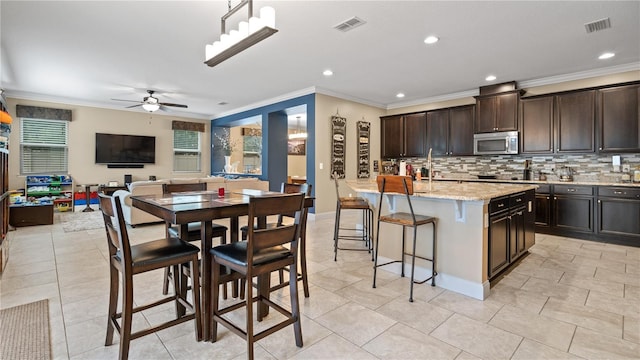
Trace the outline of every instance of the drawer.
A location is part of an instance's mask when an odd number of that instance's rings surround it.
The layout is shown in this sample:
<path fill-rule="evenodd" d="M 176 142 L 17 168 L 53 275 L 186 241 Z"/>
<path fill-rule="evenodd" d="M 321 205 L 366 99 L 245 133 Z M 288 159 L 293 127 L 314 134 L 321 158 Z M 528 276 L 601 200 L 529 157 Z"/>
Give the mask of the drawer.
<path fill-rule="evenodd" d="M 554 185 L 554 194 L 559 195 L 559 194 L 582 195 L 593 195 L 593 186 L 581 186 L 561 185 Z"/>
<path fill-rule="evenodd" d="M 542 184 L 544 185 L 539 185 L 539 186 L 535 191 L 536 193 L 545 194 L 549 194 L 551 189 L 550 185 L 546 184 Z"/>
<path fill-rule="evenodd" d="M 499 197 L 501 198 L 496 198 L 491 200 L 490 205 L 490 210 L 489 208 L 490 214 L 492 214 L 497 213 L 508 209 L 509 207 L 509 197 Z"/>
<path fill-rule="evenodd" d="M 616 187 L 599 187 L 598 191 L 598 195 L 604 197 L 628 198 L 633 199 L 640 199 L 640 188 Z"/>
<path fill-rule="evenodd" d="M 526 202 L 526 193 L 522 193 L 514 194 L 510 196 L 509 201 L 509 206 L 513 208 L 514 207 L 523 206 Z"/>

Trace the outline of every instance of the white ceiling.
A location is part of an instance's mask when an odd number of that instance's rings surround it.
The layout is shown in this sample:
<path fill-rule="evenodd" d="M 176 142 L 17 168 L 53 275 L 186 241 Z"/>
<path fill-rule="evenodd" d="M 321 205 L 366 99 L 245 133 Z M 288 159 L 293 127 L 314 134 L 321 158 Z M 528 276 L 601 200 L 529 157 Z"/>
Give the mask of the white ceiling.
<path fill-rule="evenodd" d="M 1 1 L 0 5 L 1 27 L 0 59 L 1 71 L 0 87 L 11 97 L 122 109 L 129 103 L 109 100 L 113 98 L 142 100 L 146 89 L 155 89 L 161 102 L 188 104 L 187 112 L 172 110 L 173 114 L 208 119 L 294 96 L 316 91 L 339 96 L 384 108 L 393 108 L 476 91 L 479 86 L 488 85 L 484 78 L 491 73 L 499 77 L 493 83 L 512 81 L 524 82 L 576 73 L 584 75 L 640 69 L 640 1 L 440 1 L 254 1 L 255 10 L 267 5 L 275 7 L 277 34 L 212 68 L 204 64 L 204 46 L 220 36 L 220 17 L 227 12 L 227 1 Z M 367 23 L 344 34 L 332 27 L 354 15 Z M 583 24 L 610 17 L 612 28 L 587 35 Z M 431 47 L 424 44 L 424 37 L 434 34 L 441 40 Z M 242 10 L 231 18 L 229 28 L 247 16 Z M 616 57 L 605 61 L 596 58 L 605 51 L 615 51 Z M 329 68 L 335 73 L 331 78 L 323 76 L 322 71 Z M 402 100 L 394 97 L 399 91 L 407 95 Z M 232 0 L 232 7 L 240 1 Z"/>

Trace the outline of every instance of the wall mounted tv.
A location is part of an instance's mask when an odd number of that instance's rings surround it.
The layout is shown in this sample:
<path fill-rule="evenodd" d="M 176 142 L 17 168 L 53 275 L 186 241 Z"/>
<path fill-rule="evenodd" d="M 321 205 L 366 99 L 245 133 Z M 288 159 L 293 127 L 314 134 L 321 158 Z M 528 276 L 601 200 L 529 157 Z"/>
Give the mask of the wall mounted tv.
<path fill-rule="evenodd" d="M 155 137 L 149 136 L 126 135 L 114 134 L 96 133 L 96 140 L 95 163 L 98 164 L 151 164 L 155 163 Z"/>

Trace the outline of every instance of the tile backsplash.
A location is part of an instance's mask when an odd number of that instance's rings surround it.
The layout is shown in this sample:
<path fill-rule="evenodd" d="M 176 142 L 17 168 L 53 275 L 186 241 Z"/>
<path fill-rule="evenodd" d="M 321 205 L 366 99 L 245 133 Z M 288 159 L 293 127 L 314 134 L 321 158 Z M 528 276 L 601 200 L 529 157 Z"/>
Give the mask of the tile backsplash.
<path fill-rule="evenodd" d="M 451 157 L 437 157 L 433 159 L 434 172 L 438 172 L 443 178 L 476 178 L 476 175 L 496 175 L 498 179 L 509 179 L 513 178 L 522 179 L 525 160 L 531 161 L 532 179 L 537 179 L 539 172 L 544 173 L 549 180 L 558 180 L 558 170 L 567 167 L 572 169 L 574 180 L 589 181 L 618 182 L 622 180 L 624 172 L 614 172 L 612 161 L 612 155 L 620 155 L 621 161 L 621 171 L 624 165 L 629 165 L 631 171 L 640 170 L 640 153 L 632 154 L 613 154 L 609 155 L 601 154 L 549 155 L 505 155 L 483 156 Z M 405 160 L 415 168 L 419 168 L 427 164 L 427 158 L 414 158 Z"/>

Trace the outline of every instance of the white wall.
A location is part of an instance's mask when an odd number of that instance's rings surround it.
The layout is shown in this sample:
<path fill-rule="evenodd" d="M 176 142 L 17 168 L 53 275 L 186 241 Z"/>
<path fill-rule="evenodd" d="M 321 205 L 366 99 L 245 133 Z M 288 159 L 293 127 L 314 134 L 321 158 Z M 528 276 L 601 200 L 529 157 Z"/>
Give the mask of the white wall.
<path fill-rule="evenodd" d="M 115 110 L 46 102 L 7 98 L 8 111 L 14 120 L 11 128 L 9 166 L 9 189 L 24 188 L 25 176 L 20 175 L 20 120 L 15 114 L 16 104 L 64 109 L 72 110 L 72 120 L 69 125 L 69 163 L 68 172 L 77 184 L 88 183 L 103 184 L 109 181 L 118 181 L 121 185 L 124 180 L 124 174 L 133 174 L 133 180 L 146 180 L 150 175 L 154 175 L 159 179 L 175 177 L 203 177 L 210 173 L 210 121 L 167 115 L 161 112 L 149 113 Z M 106 165 L 95 164 L 95 136 L 96 132 L 152 136 L 156 136 L 156 164 L 145 165 L 143 169 L 108 169 Z M 171 128 L 171 120 L 198 122 L 206 124 L 201 140 L 203 146 L 201 171 L 197 173 L 173 173 L 173 132 Z"/>

